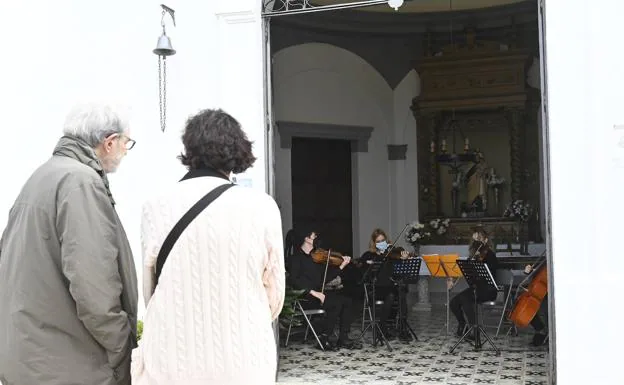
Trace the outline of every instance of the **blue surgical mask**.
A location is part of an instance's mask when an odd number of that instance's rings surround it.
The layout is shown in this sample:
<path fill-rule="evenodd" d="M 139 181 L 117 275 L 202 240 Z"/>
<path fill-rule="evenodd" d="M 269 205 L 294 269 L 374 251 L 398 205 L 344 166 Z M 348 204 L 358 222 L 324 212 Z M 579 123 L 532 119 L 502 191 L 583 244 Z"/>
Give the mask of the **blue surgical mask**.
<path fill-rule="evenodd" d="M 388 246 L 388 243 L 386 241 L 376 242 L 376 248 L 382 252 L 386 250 Z"/>

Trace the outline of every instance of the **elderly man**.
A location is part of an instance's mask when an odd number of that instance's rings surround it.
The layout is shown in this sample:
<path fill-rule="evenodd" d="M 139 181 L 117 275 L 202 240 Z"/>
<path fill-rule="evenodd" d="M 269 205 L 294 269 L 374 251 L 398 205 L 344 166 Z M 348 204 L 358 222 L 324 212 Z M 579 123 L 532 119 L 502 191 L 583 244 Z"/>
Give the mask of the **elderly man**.
<path fill-rule="evenodd" d="M 109 188 L 107 174 L 115 171 L 128 150 L 133 147 L 134 141 L 129 136 L 127 122 L 110 106 L 90 104 L 77 107 L 67 117 L 62 137 L 53 152 L 53 156 L 30 176 L 10 211 L 8 223 L 0 240 L 0 379 L 5 385 L 39 384 L 44 385 L 105 385 L 130 384 L 129 368 L 131 351 L 136 345 L 137 280 L 132 254 L 126 235 L 114 208 L 115 203 Z"/>

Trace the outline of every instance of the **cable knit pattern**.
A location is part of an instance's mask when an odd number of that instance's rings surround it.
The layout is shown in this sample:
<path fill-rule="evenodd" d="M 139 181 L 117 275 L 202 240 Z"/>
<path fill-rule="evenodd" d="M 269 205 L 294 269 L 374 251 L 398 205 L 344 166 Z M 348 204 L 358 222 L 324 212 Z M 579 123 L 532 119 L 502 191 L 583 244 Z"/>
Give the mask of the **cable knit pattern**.
<path fill-rule="evenodd" d="M 199 177 L 176 183 L 157 198 L 146 202 L 143 208 L 141 229 L 144 265 L 144 295 L 147 306 L 144 321 L 143 338 L 133 355 L 133 385 L 160 384 L 275 384 L 276 348 L 271 323 L 279 314 L 283 305 L 285 286 L 285 278 L 280 213 L 274 200 L 268 195 L 253 189 L 237 186 L 226 191 L 190 224 L 174 246 L 161 273 L 158 285 L 154 290 L 154 273 L 157 254 L 169 231 L 187 210 L 209 191 L 226 181 L 213 177 Z"/>

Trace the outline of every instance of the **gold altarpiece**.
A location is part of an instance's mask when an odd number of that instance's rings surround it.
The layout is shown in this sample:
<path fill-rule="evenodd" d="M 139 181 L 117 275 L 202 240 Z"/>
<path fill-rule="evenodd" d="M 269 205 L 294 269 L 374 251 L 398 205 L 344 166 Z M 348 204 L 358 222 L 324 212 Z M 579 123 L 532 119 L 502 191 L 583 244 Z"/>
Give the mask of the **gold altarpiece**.
<path fill-rule="evenodd" d="M 417 132 L 420 220 L 425 221 L 435 218 L 451 218 L 451 225 L 444 243 L 467 243 L 475 227 L 483 226 L 497 242 L 516 240 L 537 240 L 539 231 L 528 230 L 537 223 L 522 223 L 502 217 L 500 210 L 496 215 L 486 214 L 481 217 L 465 218 L 443 210 L 443 206 L 448 206 L 449 193 L 440 188 L 441 171 L 447 168 L 436 161 L 437 148 L 432 152 L 431 144 L 439 146 L 441 138 L 441 131 L 451 116 L 467 130 L 466 136 L 475 135 L 469 127 L 485 128 L 480 132 L 497 132 L 496 146 L 504 146 L 509 149 L 503 162 L 508 162 L 509 178 L 506 183 L 507 197 L 513 200 L 522 199 L 537 207 L 540 201 L 539 166 L 539 149 L 537 116 L 540 94 L 526 85 L 526 71 L 533 56 L 527 51 L 505 47 L 493 42 L 474 42 L 474 35 L 467 34 L 465 44 L 446 47 L 437 55 L 425 57 L 417 68 L 421 81 L 421 94 L 413 100 L 412 109 L 417 122 Z M 481 149 L 487 159 L 488 148 Z M 458 147 L 458 152 L 463 151 L 463 147 Z M 506 201 L 501 205 L 505 206 L 510 202 Z M 507 134 L 501 137 L 501 131 Z"/>

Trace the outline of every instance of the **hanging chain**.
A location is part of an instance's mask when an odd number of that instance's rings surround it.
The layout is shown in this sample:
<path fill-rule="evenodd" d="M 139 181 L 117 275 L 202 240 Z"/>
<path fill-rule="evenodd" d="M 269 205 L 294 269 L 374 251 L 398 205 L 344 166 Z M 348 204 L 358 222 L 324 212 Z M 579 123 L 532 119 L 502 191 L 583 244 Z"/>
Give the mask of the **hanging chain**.
<path fill-rule="evenodd" d="M 159 99 L 160 119 L 161 131 L 165 132 L 166 122 L 166 56 L 159 56 L 158 66 L 159 74 Z"/>

